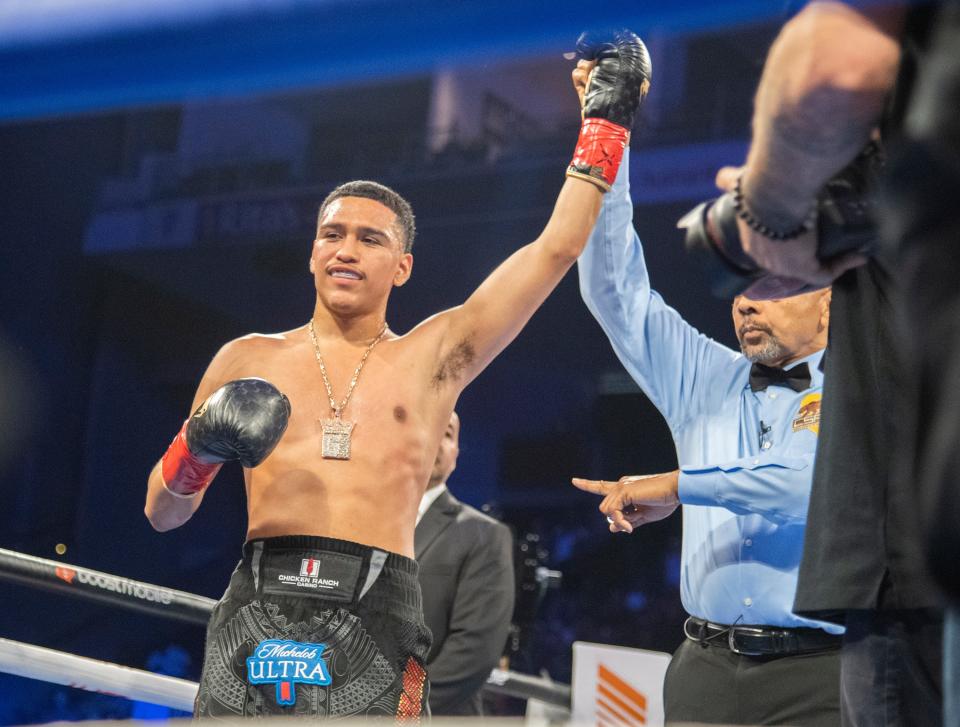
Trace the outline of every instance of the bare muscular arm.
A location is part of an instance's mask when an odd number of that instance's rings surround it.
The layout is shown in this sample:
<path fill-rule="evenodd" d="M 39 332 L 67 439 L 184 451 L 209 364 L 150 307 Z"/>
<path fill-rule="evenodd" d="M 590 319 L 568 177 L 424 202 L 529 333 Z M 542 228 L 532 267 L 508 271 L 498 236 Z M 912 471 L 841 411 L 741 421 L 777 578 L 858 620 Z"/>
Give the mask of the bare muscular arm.
<path fill-rule="evenodd" d="M 752 141 L 745 170 L 744 186 L 760 218 L 776 229 L 789 229 L 803 220 L 815 195 L 827 179 L 842 168 L 861 150 L 877 123 L 898 69 L 900 53 L 896 31 L 901 20 L 897 11 L 870 15 L 840 2 L 824 1 L 813 2 L 784 27 L 771 49 L 756 96 Z"/>
<path fill-rule="evenodd" d="M 604 36 L 584 34 L 578 42 L 579 63 L 573 74 L 574 87 L 581 98 L 583 125 L 574 158 L 552 214 L 540 237 L 508 257 L 462 305 L 441 315 L 441 325 L 445 325 L 439 367 L 435 379 L 443 382 L 449 372 L 460 390 L 512 341 L 583 251 L 600 211 L 603 190 L 612 184 L 636 111 L 648 88 L 651 71 L 648 54 L 641 40 L 627 30 Z"/>
<path fill-rule="evenodd" d="M 445 382 L 448 377 L 455 380 L 461 389 L 474 378 L 513 340 L 573 264 L 583 249 L 599 213 L 602 195 L 598 187 L 581 179 L 568 178 L 564 184 L 551 217 L 542 234 L 533 242 L 516 251 L 487 278 L 463 305 L 441 314 L 445 328 L 440 364 L 435 376 L 438 382 Z"/>
<path fill-rule="evenodd" d="M 894 83 L 900 56 L 897 34 L 902 22 L 902 9 L 894 7 L 859 9 L 831 0 L 812 2 L 783 28 L 770 50 L 755 100 L 753 136 L 745 168 L 721 168 L 716 181 L 722 190 L 731 191 L 741 172 L 745 204 L 755 216 L 774 229 L 789 231 L 800 225 L 813 207 L 815 195 L 827 180 L 846 165 L 867 142 L 880 117 L 885 100 Z M 862 256 L 852 255 L 825 262 L 818 260 L 816 235 L 811 230 L 788 243 L 769 239 L 738 219 L 738 227 L 744 249 L 763 268 L 785 279 L 780 283 L 752 288 L 751 297 L 783 297 L 805 289 L 798 281 L 824 286 L 848 269 L 864 262 Z"/>

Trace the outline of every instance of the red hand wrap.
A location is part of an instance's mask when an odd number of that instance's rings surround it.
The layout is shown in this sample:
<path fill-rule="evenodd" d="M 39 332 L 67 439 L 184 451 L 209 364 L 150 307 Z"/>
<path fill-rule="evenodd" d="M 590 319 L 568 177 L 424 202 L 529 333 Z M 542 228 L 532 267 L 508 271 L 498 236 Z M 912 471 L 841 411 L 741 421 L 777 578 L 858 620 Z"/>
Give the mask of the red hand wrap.
<path fill-rule="evenodd" d="M 601 118 L 585 118 L 583 122 L 573 158 L 567 170 L 567 175 L 587 180 L 597 185 L 604 191 L 608 191 L 614 183 L 629 137 L 629 129 Z"/>
<path fill-rule="evenodd" d="M 172 442 L 162 459 L 162 478 L 165 486 L 172 494 L 186 497 L 190 497 L 206 488 L 212 481 L 222 466 L 222 463 L 204 463 L 191 453 L 187 445 L 185 435 L 187 420 Z"/>

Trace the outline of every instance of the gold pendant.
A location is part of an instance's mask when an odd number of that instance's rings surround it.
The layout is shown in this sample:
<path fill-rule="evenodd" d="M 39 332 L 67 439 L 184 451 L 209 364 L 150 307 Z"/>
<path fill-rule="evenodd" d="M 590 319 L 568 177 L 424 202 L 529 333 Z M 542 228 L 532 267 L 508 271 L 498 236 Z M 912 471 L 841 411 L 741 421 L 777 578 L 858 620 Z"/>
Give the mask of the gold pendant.
<path fill-rule="evenodd" d="M 349 460 L 351 448 L 351 434 L 355 423 L 337 418 L 322 420 L 322 457 L 329 459 Z"/>

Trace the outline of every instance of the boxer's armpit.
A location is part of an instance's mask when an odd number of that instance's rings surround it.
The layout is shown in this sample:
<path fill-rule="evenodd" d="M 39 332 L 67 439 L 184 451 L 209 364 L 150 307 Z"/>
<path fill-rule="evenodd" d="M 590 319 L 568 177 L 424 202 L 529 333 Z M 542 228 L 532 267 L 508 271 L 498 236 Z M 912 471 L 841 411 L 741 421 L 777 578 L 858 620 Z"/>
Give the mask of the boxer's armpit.
<path fill-rule="evenodd" d="M 432 383 L 435 388 L 439 388 L 449 380 L 455 381 L 461 378 L 465 370 L 471 366 L 476 359 L 476 353 L 472 338 L 466 337 L 455 344 L 452 349 L 443 356 L 439 362 L 432 378 Z"/>

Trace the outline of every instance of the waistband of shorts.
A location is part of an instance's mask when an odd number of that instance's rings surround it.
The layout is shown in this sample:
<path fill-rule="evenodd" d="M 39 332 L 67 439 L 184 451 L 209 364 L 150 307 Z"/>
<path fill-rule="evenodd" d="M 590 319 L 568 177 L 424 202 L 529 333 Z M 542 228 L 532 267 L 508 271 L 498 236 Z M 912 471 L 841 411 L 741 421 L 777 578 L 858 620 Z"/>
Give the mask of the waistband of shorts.
<path fill-rule="evenodd" d="M 287 535 L 249 540 L 243 545 L 243 557 L 248 560 L 252 555 L 255 543 L 262 543 L 263 552 L 282 550 L 321 550 L 337 553 L 358 556 L 367 560 L 376 551 L 388 553 L 383 568 L 402 572 L 417 577 L 419 570 L 417 562 L 402 555 L 356 542 L 321 536 L 303 535 Z"/>

